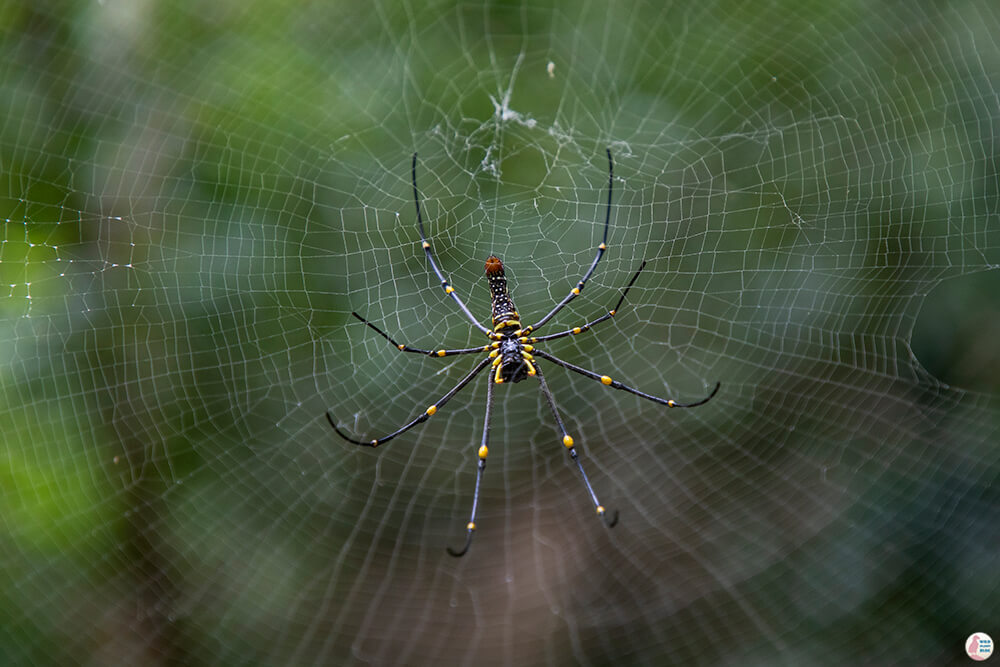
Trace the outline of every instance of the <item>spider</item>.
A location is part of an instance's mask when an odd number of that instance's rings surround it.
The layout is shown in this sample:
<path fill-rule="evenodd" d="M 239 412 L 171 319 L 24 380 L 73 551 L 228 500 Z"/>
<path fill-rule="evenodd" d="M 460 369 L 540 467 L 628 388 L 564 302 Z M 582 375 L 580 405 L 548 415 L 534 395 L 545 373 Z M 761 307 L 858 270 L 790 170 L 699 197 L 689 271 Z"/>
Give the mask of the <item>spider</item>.
<path fill-rule="evenodd" d="M 537 378 L 541 393 L 551 411 L 565 448 L 578 469 L 598 515 L 610 529 L 617 524 L 618 512 L 608 513 L 598 499 L 580 461 L 573 437 L 567 432 L 537 358 L 599 382 L 608 387 L 624 391 L 669 408 L 691 408 L 705 404 L 715 396 L 721 385 L 718 381 L 708 396 L 695 402 L 683 403 L 642 392 L 611 378 L 572 364 L 535 347 L 537 343 L 550 341 L 582 333 L 615 316 L 647 263 L 642 262 L 622 292 L 615 308 L 588 323 L 557 333 L 541 336 L 530 335 L 548 322 L 583 290 L 606 250 L 613 190 L 613 163 L 611 152 L 607 149 L 609 174 L 607 206 L 602 240 L 590 267 L 569 293 L 535 324 L 525 327 L 508 291 L 504 264 L 493 254 L 485 261 L 485 272 L 492 302 L 492 331 L 478 322 L 438 267 L 424 231 L 416 173 L 417 153 L 413 154 L 411 171 L 414 198 L 422 248 L 445 293 L 452 298 L 462 312 L 491 342 L 485 345 L 471 348 L 426 350 L 399 343 L 355 311 L 352 315 L 401 351 L 434 357 L 486 353 L 471 371 L 443 396 L 414 419 L 391 433 L 380 438 L 367 441 L 354 439 L 340 429 L 329 411 L 325 414 L 334 431 L 345 440 L 358 445 L 376 447 L 393 439 L 430 418 L 478 375 L 489 366 L 485 420 L 478 455 L 478 467 L 470 519 L 466 526 L 465 544 L 459 551 L 447 546 L 449 555 L 461 557 L 469 550 L 475 530 L 480 488 L 488 454 L 488 444 L 495 385 L 520 382 L 530 377 Z"/>

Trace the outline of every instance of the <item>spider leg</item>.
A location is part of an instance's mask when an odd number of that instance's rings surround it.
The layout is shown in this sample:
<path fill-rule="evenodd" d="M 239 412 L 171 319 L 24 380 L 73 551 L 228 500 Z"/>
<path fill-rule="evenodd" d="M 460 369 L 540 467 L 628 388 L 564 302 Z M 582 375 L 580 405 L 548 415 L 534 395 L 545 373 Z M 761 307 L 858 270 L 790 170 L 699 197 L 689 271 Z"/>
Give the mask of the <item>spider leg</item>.
<path fill-rule="evenodd" d="M 563 367 L 592 379 L 599 381 L 606 386 L 628 392 L 653 402 L 673 408 L 691 408 L 705 404 L 715 396 L 722 383 L 718 381 L 708 396 L 695 402 L 687 403 L 679 403 L 672 399 L 664 399 L 632 388 L 607 376 L 603 376 L 555 357 L 538 349 L 534 349 L 532 354 L 550 361 Z"/>
<path fill-rule="evenodd" d="M 554 399 L 544 378 L 540 367 L 536 363 L 535 370 L 540 383 L 540 389 L 550 408 L 562 437 L 562 442 L 578 468 L 595 507 L 597 514 L 602 517 L 609 528 L 615 527 L 618 520 L 618 510 L 614 511 L 609 518 L 603 505 L 601 505 L 591 485 L 576 451 L 573 438 L 568 434 L 555 405 Z"/>
<path fill-rule="evenodd" d="M 454 289 L 445 278 L 434 260 L 431 248 L 431 244 L 427 241 L 423 225 L 416 174 L 417 164 L 417 153 L 413 153 L 412 163 L 412 176 L 413 190 L 419 229 L 423 248 L 428 259 L 446 294 L 450 295 L 471 323 L 488 336 L 494 333 L 479 323 L 456 293 Z"/>
<path fill-rule="evenodd" d="M 364 318 L 357 313 L 352 311 L 352 315 L 366 325 L 375 331 L 389 342 L 400 351 L 440 357 L 490 351 L 490 345 L 472 348 L 454 349 L 425 350 L 398 343 L 387 334 L 375 325 Z"/>
<path fill-rule="evenodd" d="M 402 434 L 417 425 L 422 423 L 432 416 L 484 369 L 491 364 L 492 360 L 489 356 L 478 363 L 476 367 L 456 385 L 434 404 L 430 406 L 419 416 L 395 431 L 381 438 L 368 441 L 362 441 L 351 438 L 338 428 L 330 412 L 326 411 L 326 417 L 336 433 L 349 442 L 359 445 L 376 447 Z"/>
<path fill-rule="evenodd" d="M 471 544 L 473 534 L 476 529 L 476 517 L 479 499 L 480 488 L 488 453 L 488 443 L 492 409 L 494 383 L 491 376 L 487 373 L 487 386 L 486 413 L 480 448 L 478 452 L 478 467 L 472 508 L 469 522 L 466 527 L 467 532 L 465 544 L 460 550 L 455 550 L 450 547 L 446 547 L 447 552 L 454 557 L 461 557 L 467 552 Z"/>
<path fill-rule="evenodd" d="M 610 149 L 606 149 L 609 168 L 607 209 L 602 241 L 599 245 L 595 258 L 587 271 L 577 284 L 562 301 L 557 304 L 553 309 L 534 325 L 528 327 L 523 331 L 526 333 L 539 328 L 557 314 L 561 309 L 582 292 L 585 285 L 594 272 L 607 247 L 607 240 L 611 208 L 613 184 L 613 162 Z"/>
<path fill-rule="evenodd" d="M 636 281 L 646 264 L 645 259 L 623 291 L 619 300 L 615 307 L 602 316 L 582 326 L 571 329 L 563 332 L 537 337 L 526 338 L 523 342 L 532 344 L 539 342 L 553 340 L 585 332 L 598 323 L 605 321 L 615 316 L 625 300 L 627 294 Z"/>

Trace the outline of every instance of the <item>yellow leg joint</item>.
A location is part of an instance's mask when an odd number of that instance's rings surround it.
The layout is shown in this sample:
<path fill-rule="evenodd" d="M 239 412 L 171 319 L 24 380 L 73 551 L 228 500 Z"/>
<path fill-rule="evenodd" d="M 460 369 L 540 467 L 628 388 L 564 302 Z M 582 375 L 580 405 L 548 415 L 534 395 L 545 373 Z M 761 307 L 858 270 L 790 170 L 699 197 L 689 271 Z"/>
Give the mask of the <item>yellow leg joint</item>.
<path fill-rule="evenodd" d="M 579 287 L 575 287 L 571 290 L 574 295 L 579 295 L 581 291 Z"/>
<path fill-rule="evenodd" d="M 611 385 L 613 381 L 611 377 L 605 375 L 600 378 L 602 383 L 605 385 Z"/>
<path fill-rule="evenodd" d="M 605 512 L 605 508 L 601 505 L 596 506 L 596 511 L 598 515 L 603 515 Z"/>
<path fill-rule="evenodd" d="M 475 523 L 470 521 L 467 525 L 467 530 L 469 531 L 473 531 L 477 528 Z"/>
<path fill-rule="evenodd" d="M 425 250 L 426 249 L 430 248 L 430 243 L 426 241 L 425 240 L 422 244 L 422 246 Z"/>
<path fill-rule="evenodd" d="M 445 288 L 446 293 L 450 294 L 454 292 L 455 291 L 453 287 L 449 285 Z"/>
<path fill-rule="evenodd" d="M 446 351 L 443 349 L 437 351 L 437 356 L 442 357 L 446 356 Z"/>
<path fill-rule="evenodd" d="M 599 249 L 602 250 L 606 250 L 607 247 L 605 243 L 602 242 L 599 246 Z"/>
<path fill-rule="evenodd" d="M 526 359 L 525 362 L 528 368 L 528 375 L 531 376 L 535 376 L 537 373 L 536 369 L 530 361 Z"/>
<path fill-rule="evenodd" d="M 566 448 L 570 448 L 574 446 L 574 441 L 572 437 L 568 435 L 564 435 L 562 442 Z"/>
<path fill-rule="evenodd" d="M 426 409 L 426 413 L 428 416 L 432 416 L 435 414 L 437 410 L 437 406 L 433 405 L 431 405 Z"/>
<path fill-rule="evenodd" d="M 497 365 L 494 380 L 495 384 L 502 384 L 504 380 L 501 376 L 501 372 L 502 366 Z"/>
<path fill-rule="evenodd" d="M 674 407 L 676 404 L 674 400 L 668 400 L 667 403 L 668 407 Z"/>
<path fill-rule="evenodd" d="M 401 351 L 403 351 L 405 349 L 405 345 L 401 344 L 400 344 L 396 347 Z"/>
<path fill-rule="evenodd" d="M 478 455 L 480 459 L 486 459 L 488 455 L 488 449 L 486 445 L 482 445 L 479 449 L 478 451 Z"/>
<path fill-rule="evenodd" d="M 581 327 L 575 327 L 572 331 L 573 334 L 578 334 L 582 332 L 582 331 Z"/>

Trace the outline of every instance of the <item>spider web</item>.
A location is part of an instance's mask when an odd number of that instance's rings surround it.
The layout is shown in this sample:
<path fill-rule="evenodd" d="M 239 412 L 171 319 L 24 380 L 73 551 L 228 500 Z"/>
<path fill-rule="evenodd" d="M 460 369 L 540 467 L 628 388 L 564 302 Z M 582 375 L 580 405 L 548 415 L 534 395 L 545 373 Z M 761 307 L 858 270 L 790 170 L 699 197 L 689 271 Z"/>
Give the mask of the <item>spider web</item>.
<path fill-rule="evenodd" d="M 198 3 L 109 0 L 71 5 L 4 2 L 0 68 L 3 234 L 0 238 L 0 417 L 2 422 L 0 652 L 5 664 L 741 664 L 959 661 L 970 632 L 998 634 L 997 282 L 998 234 L 998 11 L 989 2 L 572 3 L 373 3 L 364 9 L 320 3 Z M 545 345 L 548 352 L 658 395 L 696 401 L 721 380 L 720 394 L 696 410 L 669 410 L 542 363 L 600 501 L 622 514 L 613 531 L 600 523 L 533 381 L 498 388 L 475 540 L 464 559 L 449 558 L 445 545 L 460 546 L 471 506 L 486 387 L 481 376 L 424 425 L 377 450 L 349 446 L 329 431 L 327 409 L 355 437 L 380 437 L 418 414 L 469 372 L 473 358 L 404 355 L 349 316 L 354 309 L 403 342 L 433 349 L 484 343 L 441 290 L 419 246 L 410 186 L 409 157 L 416 151 L 428 233 L 440 265 L 475 315 L 489 316 L 482 261 L 495 252 L 508 266 L 515 301 L 527 323 L 543 315 L 584 273 L 600 240 L 607 193 L 606 146 L 616 159 L 609 249 L 585 291 L 542 330 L 551 334 L 606 313 L 643 259 L 649 262 L 617 316 L 589 333 Z"/>

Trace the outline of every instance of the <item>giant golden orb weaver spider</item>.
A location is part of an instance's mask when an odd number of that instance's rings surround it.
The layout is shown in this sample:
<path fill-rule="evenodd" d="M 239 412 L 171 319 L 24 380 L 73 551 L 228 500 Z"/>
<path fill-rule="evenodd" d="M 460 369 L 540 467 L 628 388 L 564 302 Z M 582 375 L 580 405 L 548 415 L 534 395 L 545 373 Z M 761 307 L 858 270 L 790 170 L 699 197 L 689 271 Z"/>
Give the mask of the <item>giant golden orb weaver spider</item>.
<path fill-rule="evenodd" d="M 608 513 L 598 499 L 580 461 L 574 440 L 567 431 L 537 360 L 542 359 L 599 382 L 608 387 L 631 393 L 649 401 L 672 408 L 691 408 L 705 404 L 715 396 L 722 384 L 718 382 L 706 397 L 694 402 L 684 403 L 662 398 L 637 390 L 611 378 L 562 360 L 537 348 L 535 344 L 579 334 L 615 316 L 645 266 L 644 260 L 621 294 L 615 308 L 588 323 L 557 333 L 541 336 L 531 336 L 582 292 L 606 250 L 613 190 L 613 159 L 608 148 L 608 196 L 603 236 L 590 267 L 569 293 L 535 324 L 525 327 L 509 293 L 503 263 L 495 254 L 487 258 L 484 269 L 491 295 L 493 328 L 489 329 L 477 321 L 438 267 L 424 231 L 416 176 L 417 154 L 413 155 L 411 173 L 418 225 L 423 250 L 442 287 L 472 324 L 486 335 L 490 343 L 474 348 L 426 350 L 398 343 L 386 333 L 357 313 L 351 314 L 401 351 L 433 357 L 485 353 L 485 357 L 461 380 L 435 403 L 426 408 L 420 415 L 388 435 L 368 441 L 354 439 L 341 430 L 330 413 L 325 414 L 335 432 L 344 439 L 357 445 L 376 447 L 393 439 L 430 418 L 487 367 L 492 368 L 488 376 L 485 420 L 478 456 L 478 467 L 471 513 L 464 546 L 458 550 L 447 547 L 449 555 L 460 557 L 468 551 L 475 530 L 480 488 L 486 462 L 495 385 L 520 382 L 530 377 L 538 378 L 540 390 L 551 411 L 560 434 L 562 443 L 577 466 L 597 513 L 609 528 L 617 525 L 618 511 Z"/>

